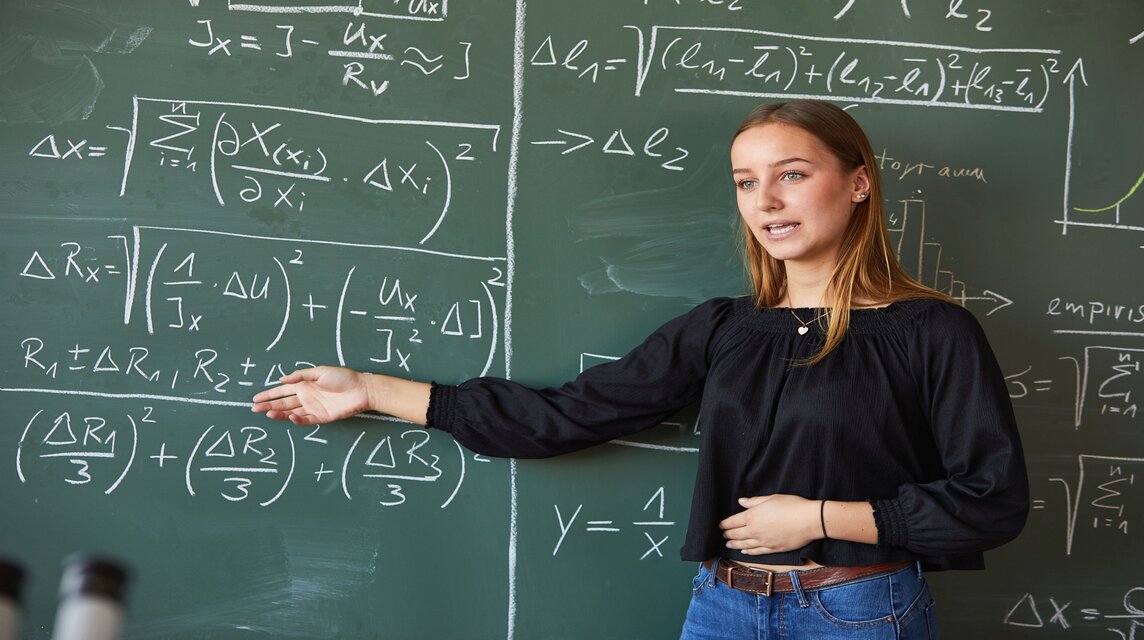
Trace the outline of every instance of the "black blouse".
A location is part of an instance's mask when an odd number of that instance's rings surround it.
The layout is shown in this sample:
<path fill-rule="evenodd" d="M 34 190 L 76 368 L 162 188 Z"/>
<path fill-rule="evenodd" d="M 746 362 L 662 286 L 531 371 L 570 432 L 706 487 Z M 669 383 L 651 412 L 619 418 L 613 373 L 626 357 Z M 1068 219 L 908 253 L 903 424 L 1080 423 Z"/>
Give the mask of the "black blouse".
<path fill-rule="evenodd" d="M 562 387 L 535 390 L 507 380 L 480 377 L 455 386 L 433 384 L 428 415 L 429 426 L 447 431 L 471 451 L 494 456 L 528 458 L 558 455 L 636 432 L 654 425 L 686 405 L 699 399 L 701 436 L 697 474 L 682 559 L 697 561 L 719 556 L 751 562 L 787 564 L 859 565 L 901 560 L 921 560 L 928 569 L 984 568 L 982 552 L 1011 540 L 1022 530 L 1028 511 L 1028 483 L 1019 436 L 1003 376 L 978 322 L 964 307 L 936 300 L 900 301 L 883 308 L 852 311 L 849 331 L 841 344 L 817 365 L 793 366 L 816 352 L 824 335 L 815 322 L 804 336 L 788 308 L 759 309 L 746 297 L 713 299 L 664 325 L 622 359 L 593 367 Z M 747 556 L 726 547 L 718 522 L 742 510 L 736 499 L 778 493 L 841 501 L 870 501 L 878 533 L 878 545 L 822 539 L 787 553 Z M 818 316 L 820 309 L 798 309 L 804 322 Z"/>

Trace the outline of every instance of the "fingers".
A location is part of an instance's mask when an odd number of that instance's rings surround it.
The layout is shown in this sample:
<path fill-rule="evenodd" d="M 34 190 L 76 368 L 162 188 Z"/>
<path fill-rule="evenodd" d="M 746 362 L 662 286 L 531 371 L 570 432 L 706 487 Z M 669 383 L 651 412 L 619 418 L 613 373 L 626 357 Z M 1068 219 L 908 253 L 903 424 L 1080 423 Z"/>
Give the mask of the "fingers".
<path fill-rule="evenodd" d="M 317 416 L 307 413 L 304 408 L 300 407 L 291 410 L 270 410 L 266 412 L 266 416 L 271 419 L 277 420 L 288 421 L 296 425 L 303 426 L 319 424 L 321 421 Z"/>
<path fill-rule="evenodd" d="M 301 406 L 301 402 L 297 395 L 291 392 L 281 392 L 279 387 L 257 394 L 254 398 L 254 403 L 250 409 L 254 412 L 282 412 L 292 410 Z M 277 391 L 280 395 L 275 395 Z"/>
<path fill-rule="evenodd" d="M 754 513 L 750 509 L 767 501 L 771 496 L 754 496 L 739 498 L 738 503 L 745 510 L 729 517 L 720 522 L 719 525 L 723 532 L 727 548 L 737 550 L 746 555 L 759 555 L 773 552 L 773 550 L 756 537 L 758 524 Z"/>
<path fill-rule="evenodd" d="M 747 516 L 743 513 L 739 513 L 720 521 L 719 526 L 724 532 L 742 527 L 747 524 Z"/>
<path fill-rule="evenodd" d="M 289 416 L 289 420 L 294 424 L 300 426 L 311 426 L 319 423 L 320 421 L 317 416 L 311 414 L 291 413 Z"/>
<path fill-rule="evenodd" d="M 270 419 L 288 421 L 296 425 L 314 425 L 324 421 L 309 412 L 299 393 L 305 390 L 301 384 L 318 381 L 327 367 L 314 367 L 296 370 L 279 378 L 280 385 L 260 392 L 253 396 L 252 412 L 263 413 Z"/>
<path fill-rule="evenodd" d="M 259 403 L 252 405 L 252 412 L 264 412 L 268 418 L 275 420 L 288 420 L 296 425 L 314 425 L 325 421 L 315 415 L 311 414 L 296 395 L 285 397 Z"/>
<path fill-rule="evenodd" d="M 777 552 L 776 550 L 766 547 L 754 547 L 756 548 L 745 549 L 739 550 L 742 554 L 750 556 L 763 555 Z"/>
<path fill-rule="evenodd" d="M 284 383 L 277 386 L 261 391 L 253 396 L 252 401 L 256 403 L 263 402 L 294 395 L 296 394 L 296 387 L 291 383 Z M 286 379 L 285 375 L 282 380 Z"/>
<path fill-rule="evenodd" d="M 765 545 L 762 541 L 754 539 L 747 539 L 743 540 L 729 540 L 725 546 L 729 549 L 737 550 L 746 555 L 761 555 L 775 552 L 777 550 Z"/>
<path fill-rule="evenodd" d="M 727 530 L 746 526 L 749 524 L 751 516 L 745 511 L 733 515 L 725 519 L 719 523 L 720 529 Z M 767 501 L 772 496 L 756 496 L 752 497 L 745 497 L 738 500 L 739 505 L 746 509 L 759 505 Z"/>

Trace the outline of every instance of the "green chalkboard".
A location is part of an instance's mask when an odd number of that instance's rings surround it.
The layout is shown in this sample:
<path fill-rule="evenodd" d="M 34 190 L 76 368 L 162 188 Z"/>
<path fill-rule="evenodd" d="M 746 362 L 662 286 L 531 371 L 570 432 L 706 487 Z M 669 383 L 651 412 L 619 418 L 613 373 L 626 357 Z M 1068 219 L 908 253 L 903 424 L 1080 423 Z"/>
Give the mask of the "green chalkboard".
<path fill-rule="evenodd" d="M 547 386 L 623 353 L 658 325 L 708 297 L 745 292 L 736 247 L 737 221 L 727 163 L 729 137 L 743 114 L 760 102 L 807 96 L 829 99 L 851 111 L 878 149 L 893 239 L 907 269 L 971 309 L 984 325 L 1008 379 L 1029 459 L 1034 508 L 1024 535 L 987 558 L 987 571 L 931 575 L 947 637 L 1133 637 L 1144 609 L 1144 441 L 1136 405 L 1143 395 L 1144 139 L 1144 6 L 1138 2 L 833 0 L 806 4 L 757 0 L 585 0 L 581 2 L 205 0 L 9 0 L 0 6 L 0 388 L 6 425 L 0 433 L 0 553 L 27 569 L 25 637 L 49 638 L 62 559 L 78 551 L 111 555 L 131 566 L 127 638 L 665 638 L 677 636 L 695 566 L 679 561 L 701 421 L 692 410 L 629 440 L 550 461 L 506 461 L 475 456 L 441 433 L 367 416 L 313 429 L 291 428 L 249 412 L 248 398 L 286 370 L 322 362 L 446 383 L 486 374 Z"/>

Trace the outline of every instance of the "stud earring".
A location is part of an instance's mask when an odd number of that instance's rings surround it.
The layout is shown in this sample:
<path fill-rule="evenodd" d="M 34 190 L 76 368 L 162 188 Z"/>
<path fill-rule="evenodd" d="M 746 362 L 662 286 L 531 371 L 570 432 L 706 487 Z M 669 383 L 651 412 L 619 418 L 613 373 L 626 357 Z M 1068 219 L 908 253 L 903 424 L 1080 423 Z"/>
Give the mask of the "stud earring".
<path fill-rule="evenodd" d="M 861 193 L 857 195 L 857 198 L 860 200 L 865 199 L 870 194 L 866 193 Z"/>

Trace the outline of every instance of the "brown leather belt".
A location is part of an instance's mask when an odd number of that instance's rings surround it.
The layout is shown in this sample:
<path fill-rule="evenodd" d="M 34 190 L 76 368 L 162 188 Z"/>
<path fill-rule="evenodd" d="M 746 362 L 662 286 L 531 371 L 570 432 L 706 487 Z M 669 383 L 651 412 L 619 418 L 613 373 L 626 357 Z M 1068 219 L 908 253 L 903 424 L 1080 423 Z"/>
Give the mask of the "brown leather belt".
<path fill-rule="evenodd" d="M 777 572 L 743 566 L 722 558 L 705 561 L 704 565 L 715 574 L 717 579 L 732 588 L 759 595 L 770 596 L 774 593 L 786 593 L 795 591 L 789 572 Z M 841 584 L 861 578 L 891 573 L 912 566 L 912 561 L 897 562 L 848 567 L 840 566 L 823 567 L 797 571 L 800 585 L 803 590 L 813 590 Z"/>

